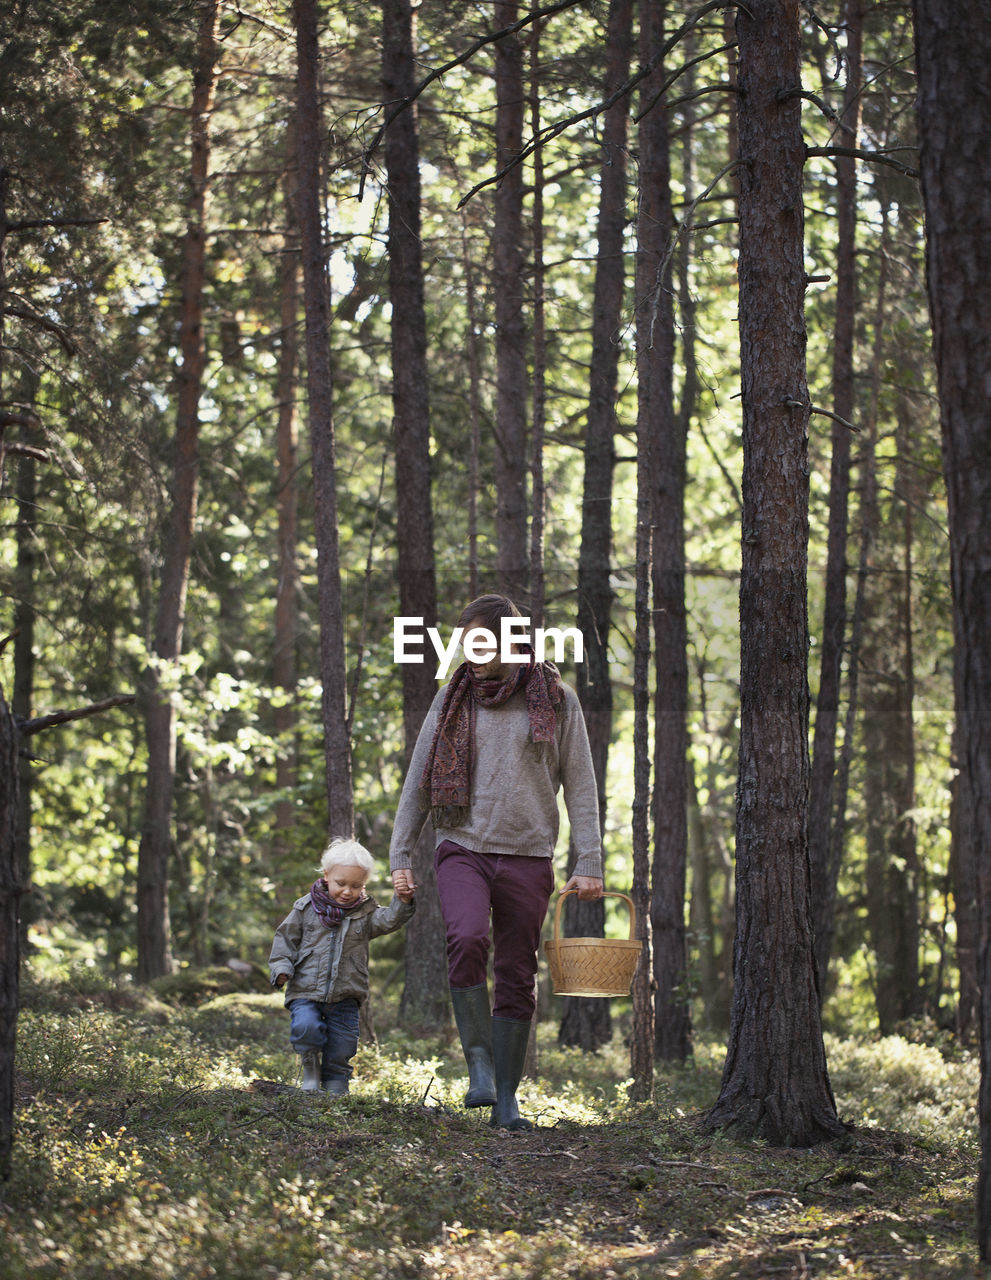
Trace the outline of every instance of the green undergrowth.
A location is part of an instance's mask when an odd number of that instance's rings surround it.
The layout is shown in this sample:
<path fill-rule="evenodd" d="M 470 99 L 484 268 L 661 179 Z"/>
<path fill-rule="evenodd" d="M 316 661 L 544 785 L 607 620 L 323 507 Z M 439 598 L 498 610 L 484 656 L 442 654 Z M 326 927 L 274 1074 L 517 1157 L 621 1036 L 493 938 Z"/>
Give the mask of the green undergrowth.
<path fill-rule="evenodd" d="M 361 1046 L 350 1097 L 333 1101 L 300 1093 L 281 1000 L 269 994 L 205 989 L 202 997 L 52 986 L 29 990 L 19 1029 L 15 1163 L 0 1218 L 0 1279 L 239 1277 L 376 1279 L 469 1277 L 769 1280 L 773 1277 L 966 1277 L 979 1275 L 972 1244 L 977 1066 L 972 1054 L 901 1038 L 827 1041 L 832 1081 L 848 1135 L 814 1150 L 785 1150 L 704 1133 L 701 1117 L 718 1092 L 723 1046 L 701 1041 L 690 1065 L 658 1067 L 653 1103 L 630 1103 L 622 1027 L 609 1047 L 594 1056 L 555 1047 L 553 1024 L 541 1027 L 537 1078 L 524 1083 L 520 1098 L 538 1127 L 527 1135 L 498 1132 L 459 1104 L 466 1082 L 453 1034 L 415 1039 L 394 1026 L 390 1008 L 376 1007 L 378 1044 Z"/>

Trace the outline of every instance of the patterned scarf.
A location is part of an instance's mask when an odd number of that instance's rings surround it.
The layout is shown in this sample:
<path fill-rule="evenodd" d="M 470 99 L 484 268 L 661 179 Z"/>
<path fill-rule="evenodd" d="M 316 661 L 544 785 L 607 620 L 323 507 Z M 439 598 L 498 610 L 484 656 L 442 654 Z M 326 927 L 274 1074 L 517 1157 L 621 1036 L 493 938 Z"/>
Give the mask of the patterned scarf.
<path fill-rule="evenodd" d="M 520 689 L 524 690 L 530 726 L 529 739 L 540 759 L 546 759 L 549 745 L 555 741 L 557 717 L 555 708 L 561 704 L 564 694 L 558 670 L 551 662 L 537 663 L 531 649 L 528 663 L 519 663 L 504 679 L 478 679 L 467 663 L 462 663 L 456 670 L 448 686 L 420 784 L 421 803 L 429 809 L 434 827 L 456 828 L 464 824 L 470 812 L 470 787 L 477 707 L 499 707 Z"/>
<path fill-rule="evenodd" d="M 314 882 L 310 891 L 310 898 L 312 907 L 325 926 L 329 928 L 336 928 L 347 914 L 364 901 L 365 897 L 347 907 L 339 905 L 330 897 L 325 880 L 321 878 Z"/>

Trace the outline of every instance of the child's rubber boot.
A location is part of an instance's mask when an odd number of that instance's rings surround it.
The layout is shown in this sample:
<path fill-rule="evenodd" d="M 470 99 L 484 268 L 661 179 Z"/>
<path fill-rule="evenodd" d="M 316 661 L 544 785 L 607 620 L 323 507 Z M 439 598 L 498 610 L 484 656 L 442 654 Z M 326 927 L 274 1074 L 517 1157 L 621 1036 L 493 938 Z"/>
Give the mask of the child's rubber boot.
<path fill-rule="evenodd" d="M 517 1131 L 533 1130 L 534 1125 L 519 1114 L 516 1092 L 523 1074 L 531 1025 L 531 1021 L 521 1021 L 492 1017 L 492 1043 L 497 1097 L 489 1123 L 494 1127 Z"/>
<path fill-rule="evenodd" d="M 321 1062 L 321 1051 L 314 1049 L 306 1049 L 300 1054 L 302 1070 L 302 1077 L 301 1090 L 309 1092 L 314 1092 L 320 1090 Z"/>
<path fill-rule="evenodd" d="M 471 988 L 451 990 L 453 1009 L 469 1076 L 469 1087 L 464 1099 L 464 1107 L 469 1108 L 494 1105 L 497 1100 L 492 1040 L 492 1021 L 486 983 Z"/>

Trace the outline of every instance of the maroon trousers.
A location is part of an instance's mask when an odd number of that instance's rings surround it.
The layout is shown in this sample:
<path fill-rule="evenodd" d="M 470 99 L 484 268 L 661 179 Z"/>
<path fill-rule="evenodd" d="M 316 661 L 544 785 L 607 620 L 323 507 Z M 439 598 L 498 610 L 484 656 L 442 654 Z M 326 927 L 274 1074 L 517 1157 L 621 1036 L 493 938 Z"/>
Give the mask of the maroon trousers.
<path fill-rule="evenodd" d="M 449 982 L 453 989 L 474 987 L 486 983 L 490 935 L 493 952 L 493 1017 L 530 1022 L 535 1008 L 535 981 L 540 934 L 555 881 L 551 858 L 499 855 L 474 852 L 446 839 L 436 848 L 435 861 L 439 898 L 446 929 Z"/>

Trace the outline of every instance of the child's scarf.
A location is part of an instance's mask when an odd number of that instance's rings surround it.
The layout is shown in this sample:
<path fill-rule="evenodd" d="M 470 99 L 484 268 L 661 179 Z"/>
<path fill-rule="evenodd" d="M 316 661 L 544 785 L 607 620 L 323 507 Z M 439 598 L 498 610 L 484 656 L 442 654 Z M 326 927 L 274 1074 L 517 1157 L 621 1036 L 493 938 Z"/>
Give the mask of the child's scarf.
<path fill-rule="evenodd" d="M 346 907 L 336 903 L 330 896 L 325 882 L 322 878 L 315 881 L 311 888 L 310 894 L 311 904 L 314 910 L 325 926 L 329 928 L 336 928 L 347 913 L 351 911 L 365 900 L 364 898 Z"/>
<path fill-rule="evenodd" d="M 528 662 L 521 662 L 503 679 L 478 680 L 468 663 L 462 663 L 456 670 L 448 686 L 420 784 L 421 802 L 429 809 L 434 827 L 457 828 L 466 823 L 470 810 L 470 786 L 477 706 L 499 707 L 520 689 L 524 690 L 530 725 L 530 738 L 539 758 L 546 758 L 547 746 L 555 740 L 557 716 L 555 708 L 561 704 L 564 694 L 558 670 L 551 662 L 537 663 L 531 649 Z"/>

